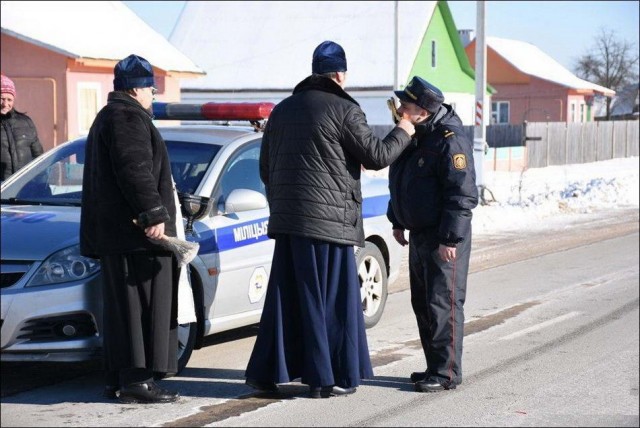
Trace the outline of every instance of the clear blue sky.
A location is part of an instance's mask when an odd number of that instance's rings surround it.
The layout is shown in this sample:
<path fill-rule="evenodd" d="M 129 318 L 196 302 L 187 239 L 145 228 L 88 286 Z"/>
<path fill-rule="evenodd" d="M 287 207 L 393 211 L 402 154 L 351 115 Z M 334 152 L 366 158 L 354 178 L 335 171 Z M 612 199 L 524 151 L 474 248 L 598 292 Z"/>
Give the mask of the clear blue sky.
<path fill-rule="evenodd" d="M 640 16 L 639 1 L 487 1 L 485 10 L 486 18 L 486 35 L 524 41 L 535 45 L 572 71 L 576 60 L 594 46 L 594 40 L 602 28 L 614 32 L 617 38 L 632 43 L 636 50 L 639 50 Z M 186 1 L 124 1 L 125 4 L 162 35 L 169 37 Z M 448 1 L 457 29 L 476 29 L 476 1 Z"/>

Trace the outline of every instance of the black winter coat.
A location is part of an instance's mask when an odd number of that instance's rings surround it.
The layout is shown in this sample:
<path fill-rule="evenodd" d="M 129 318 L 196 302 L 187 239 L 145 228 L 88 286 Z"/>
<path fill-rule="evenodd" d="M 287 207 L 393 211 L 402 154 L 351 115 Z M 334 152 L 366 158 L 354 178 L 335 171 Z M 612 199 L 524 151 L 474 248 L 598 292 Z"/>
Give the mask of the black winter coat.
<path fill-rule="evenodd" d="M 471 210 L 477 206 L 478 198 L 473 153 L 473 143 L 465 136 L 461 121 L 450 105 L 443 104 L 440 110 L 424 124 L 417 125 L 412 145 L 390 166 L 389 174 L 391 198 L 389 204 L 387 215 L 394 228 L 419 232 L 429 230 L 436 234 L 440 243 L 453 245 L 464 240 L 469 235 L 472 216 Z"/>
<path fill-rule="evenodd" d="M 80 234 L 81 254 L 90 257 L 140 251 L 165 252 L 162 247 L 153 240 L 146 237 L 143 228 L 165 222 L 165 235 L 176 236 L 175 216 L 176 212 L 170 163 L 165 143 L 152 121 L 151 115 L 133 98 L 123 92 L 111 92 L 108 97 L 107 105 L 98 113 L 90 129 L 86 144 Z M 139 226 L 132 223 L 135 218 Z"/>
<path fill-rule="evenodd" d="M 43 148 L 38 138 L 36 128 L 30 117 L 23 113 L 18 112 L 14 109 L 5 115 L 0 115 L 0 119 L 2 127 L 1 135 L 0 166 L 0 180 L 5 180 L 19 169 L 43 153 Z"/>
<path fill-rule="evenodd" d="M 312 75 L 298 84 L 291 95 L 276 106 L 271 114 L 264 133 L 260 157 L 260 175 L 266 186 L 270 210 L 268 233 L 272 239 L 278 234 L 291 234 L 335 243 L 364 246 L 364 235 L 362 223 L 362 198 L 360 182 L 361 166 L 370 169 L 380 169 L 389 165 L 412 140 L 403 129 L 395 128 L 382 140 L 374 136 L 359 105 L 336 83 L 327 77 Z"/>

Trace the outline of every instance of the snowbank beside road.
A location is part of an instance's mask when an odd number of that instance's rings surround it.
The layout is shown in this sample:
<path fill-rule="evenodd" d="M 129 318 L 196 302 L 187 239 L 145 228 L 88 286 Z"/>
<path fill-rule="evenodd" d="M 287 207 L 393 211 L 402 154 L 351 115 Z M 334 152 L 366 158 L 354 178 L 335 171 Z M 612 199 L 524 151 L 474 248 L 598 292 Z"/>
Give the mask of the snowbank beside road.
<path fill-rule="evenodd" d="M 493 171 L 485 172 L 485 185 L 490 192 L 484 192 L 488 205 L 479 206 L 475 209 L 473 222 L 474 234 L 490 233 L 525 228 L 544 228 L 545 219 L 553 217 L 555 224 L 563 217 L 569 223 L 576 215 L 596 213 L 600 210 L 608 210 L 620 208 L 631 208 L 639 206 L 639 157 L 634 157 L 583 164 L 564 165 L 530 169 L 523 172 L 509 172 Z M 490 201 L 491 192 L 495 197 L 495 201 Z"/>

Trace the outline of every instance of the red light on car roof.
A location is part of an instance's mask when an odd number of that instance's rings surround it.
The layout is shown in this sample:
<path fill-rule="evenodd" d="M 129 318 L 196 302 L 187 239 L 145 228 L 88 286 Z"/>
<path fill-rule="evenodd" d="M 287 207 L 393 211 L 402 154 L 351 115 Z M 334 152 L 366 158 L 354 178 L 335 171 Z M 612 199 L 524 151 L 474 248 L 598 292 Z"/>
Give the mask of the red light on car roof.
<path fill-rule="evenodd" d="M 269 102 L 243 103 L 236 103 L 230 102 L 220 103 L 212 102 L 201 104 L 165 103 L 153 102 L 153 111 L 154 119 L 161 120 L 203 120 L 226 121 L 259 121 L 266 120 L 269 116 L 275 105 Z"/>
<path fill-rule="evenodd" d="M 202 105 L 201 113 L 204 118 L 212 120 L 248 120 L 250 121 L 267 119 L 274 107 L 273 103 L 264 102 L 258 103 L 216 103 L 210 102 Z"/>

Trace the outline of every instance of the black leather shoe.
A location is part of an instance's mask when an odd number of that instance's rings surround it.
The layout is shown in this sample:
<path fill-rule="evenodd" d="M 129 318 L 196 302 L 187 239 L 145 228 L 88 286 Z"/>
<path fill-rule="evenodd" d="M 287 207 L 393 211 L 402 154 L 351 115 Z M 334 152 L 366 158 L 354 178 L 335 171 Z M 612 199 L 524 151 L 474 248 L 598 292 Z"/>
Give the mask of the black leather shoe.
<path fill-rule="evenodd" d="M 120 388 L 119 398 L 122 403 L 158 403 L 175 402 L 179 397 L 178 393 L 163 389 L 153 382 L 147 382 L 128 385 Z"/>
<path fill-rule="evenodd" d="M 118 397 L 119 386 L 107 385 L 106 385 L 103 391 L 103 397 L 107 399 L 117 399 Z"/>
<path fill-rule="evenodd" d="M 452 385 L 446 386 L 435 380 L 431 379 L 424 379 L 426 380 L 419 381 L 414 384 L 416 392 L 438 392 L 446 390 L 455 389 L 457 385 Z"/>
<path fill-rule="evenodd" d="M 411 382 L 414 383 L 420 381 L 425 380 L 427 376 L 426 372 L 422 371 L 424 372 L 412 372 L 410 378 Z"/>
<path fill-rule="evenodd" d="M 318 387 L 310 387 L 310 398 L 328 398 L 334 396 L 342 396 L 352 394 L 356 392 L 357 387 L 345 388 L 336 386 Z"/>
<path fill-rule="evenodd" d="M 252 379 L 247 378 L 245 383 L 255 389 L 262 392 L 271 392 L 275 393 L 279 391 L 277 384 L 273 382 L 267 382 L 259 381 Z"/>

